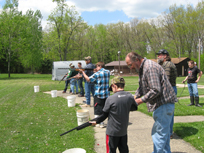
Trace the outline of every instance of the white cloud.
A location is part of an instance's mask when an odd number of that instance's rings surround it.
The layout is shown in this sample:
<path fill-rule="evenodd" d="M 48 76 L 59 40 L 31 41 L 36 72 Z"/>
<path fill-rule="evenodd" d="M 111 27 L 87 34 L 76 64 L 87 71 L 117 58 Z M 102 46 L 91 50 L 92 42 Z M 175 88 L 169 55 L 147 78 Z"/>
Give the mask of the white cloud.
<path fill-rule="evenodd" d="M 177 5 L 178 6 L 183 5 L 190 4 L 194 6 L 201 0 L 144 0 L 94 0 L 69 0 L 67 3 L 69 6 L 74 5 L 76 6 L 76 10 L 80 13 L 84 11 L 91 11 L 89 12 L 95 11 L 106 10 L 111 11 L 122 10 L 127 16 L 132 18 L 136 17 L 141 18 L 150 18 L 157 17 L 160 13 L 165 11 L 167 9 L 172 5 L 176 3 Z M 43 28 L 46 24 L 46 20 L 53 9 L 57 6 L 56 2 L 54 3 L 50 0 L 19 0 L 19 10 L 22 10 L 24 14 L 28 9 L 31 9 L 35 11 L 40 10 L 43 16 Z"/>

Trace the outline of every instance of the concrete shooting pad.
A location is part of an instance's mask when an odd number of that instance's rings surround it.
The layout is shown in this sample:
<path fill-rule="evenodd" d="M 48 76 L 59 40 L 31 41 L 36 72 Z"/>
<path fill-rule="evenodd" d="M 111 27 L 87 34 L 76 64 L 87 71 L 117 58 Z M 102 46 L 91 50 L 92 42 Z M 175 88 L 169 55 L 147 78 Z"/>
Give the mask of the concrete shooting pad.
<path fill-rule="evenodd" d="M 128 129 L 128 140 L 129 152 L 132 153 L 151 153 L 153 150 L 153 144 L 151 136 L 151 130 L 154 122 L 153 118 L 145 114 L 138 111 L 133 111 L 135 112 L 130 112 L 129 124 Z M 201 152 L 197 150 L 190 144 L 186 142 L 175 134 L 174 133 L 173 139 L 170 140 L 170 144 L 172 153 L 201 153 Z M 106 136 L 106 128 L 102 128 L 94 127 L 95 133 L 95 140 L 96 138 L 95 147 L 95 151 L 98 153 L 102 153 L 106 152 L 106 146 L 105 142 Z M 204 116 L 175 116 L 174 119 L 175 123 L 184 122 L 195 122 L 204 121 Z M 90 114 L 90 119 L 94 119 L 93 98 L 91 98 L 91 106 L 93 107 L 82 107 L 82 109 L 88 109 Z M 57 96 L 59 96 L 65 98 L 66 98 L 71 95 L 68 93 L 62 93 L 62 91 L 57 91 Z M 84 103 L 81 101 L 85 100 L 85 97 L 78 97 L 76 94 L 76 103 Z M 50 90 L 49 92 L 48 90 L 47 94 L 51 94 Z M 105 124 L 106 125 L 107 124 L 107 120 L 106 119 Z M 116 153 L 119 153 L 118 149 Z"/>

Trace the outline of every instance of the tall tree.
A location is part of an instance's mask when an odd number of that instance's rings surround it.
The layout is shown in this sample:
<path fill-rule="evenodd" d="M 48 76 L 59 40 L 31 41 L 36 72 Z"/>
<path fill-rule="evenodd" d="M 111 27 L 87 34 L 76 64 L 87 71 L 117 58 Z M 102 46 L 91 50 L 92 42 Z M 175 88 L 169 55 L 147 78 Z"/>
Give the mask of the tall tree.
<path fill-rule="evenodd" d="M 24 67 L 30 67 L 32 72 L 33 75 L 34 73 L 35 68 L 39 68 L 41 66 L 42 54 L 42 31 L 41 22 L 42 16 L 40 11 L 38 10 L 35 12 L 31 10 L 28 10 L 24 16 L 24 21 L 22 21 L 21 32 L 20 34 L 21 38 L 21 53 L 20 60 Z"/>
<path fill-rule="evenodd" d="M 52 26 L 56 30 L 57 34 L 58 42 L 58 51 L 60 59 L 66 61 L 67 59 L 67 55 L 68 53 L 72 54 L 72 53 L 75 49 L 74 47 L 73 49 L 74 33 L 76 32 L 81 28 L 79 27 L 84 25 L 84 23 L 81 17 L 79 16 L 77 11 L 75 11 L 75 7 L 73 6 L 69 7 L 65 2 L 65 0 L 53 0 L 53 2 L 57 2 L 57 6 L 53 12 L 49 15 L 48 20 Z"/>
<path fill-rule="evenodd" d="M 5 54 L 6 54 L 8 63 L 8 77 L 10 77 L 10 65 L 12 56 L 18 51 L 19 43 L 20 20 L 21 20 L 22 13 L 18 11 L 18 0 L 6 0 L 6 4 L 4 6 L 2 11 L 0 15 L 0 21 L 1 19 L 0 26 L 2 39 L 1 47 Z"/>

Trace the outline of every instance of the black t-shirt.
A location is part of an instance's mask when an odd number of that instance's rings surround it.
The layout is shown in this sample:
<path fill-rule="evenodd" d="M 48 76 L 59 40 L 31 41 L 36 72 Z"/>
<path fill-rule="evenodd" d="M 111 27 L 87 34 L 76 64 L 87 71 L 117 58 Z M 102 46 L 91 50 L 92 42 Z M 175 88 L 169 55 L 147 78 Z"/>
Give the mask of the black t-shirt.
<path fill-rule="evenodd" d="M 188 82 L 186 83 L 195 83 L 195 82 L 197 79 L 197 74 L 201 72 L 200 71 L 197 67 L 194 66 L 193 68 L 188 68 Z"/>

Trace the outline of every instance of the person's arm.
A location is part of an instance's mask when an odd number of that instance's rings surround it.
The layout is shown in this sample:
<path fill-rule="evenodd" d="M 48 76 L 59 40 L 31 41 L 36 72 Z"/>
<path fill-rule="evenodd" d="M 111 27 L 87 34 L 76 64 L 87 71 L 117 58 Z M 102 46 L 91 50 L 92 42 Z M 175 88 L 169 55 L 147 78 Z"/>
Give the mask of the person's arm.
<path fill-rule="evenodd" d="M 103 114 L 96 118 L 96 121 L 89 121 L 89 123 L 92 123 L 92 126 L 96 126 L 95 125 L 100 123 L 104 121 L 108 116 L 108 113 L 104 112 L 103 113 Z"/>
<path fill-rule="evenodd" d="M 87 82 L 90 82 L 90 79 L 89 78 L 83 70 L 80 70 L 80 73 L 81 71 L 83 75 Z"/>
<path fill-rule="evenodd" d="M 202 71 L 200 71 L 199 74 L 198 79 L 195 81 L 196 83 L 199 82 L 200 79 L 202 75 Z"/>
<path fill-rule="evenodd" d="M 142 104 L 143 102 L 141 98 L 137 98 L 136 100 L 135 98 L 135 101 L 137 104 L 138 105 Z"/>
<path fill-rule="evenodd" d="M 133 102 L 131 106 L 130 111 L 136 111 L 138 109 L 138 105 L 136 101 L 135 102 L 134 97 L 132 100 Z"/>
<path fill-rule="evenodd" d="M 181 82 L 184 83 L 185 83 L 185 82 L 188 78 L 188 76 Z"/>
<path fill-rule="evenodd" d="M 70 71 L 67 77 L 68 78 L 70 78 L 73 72 L 71 71 Z"/>
<path fill-rule="evenodd" d="M 75 78 L 78 79 L 82 77 L 79 73 L 77 74 L 73 77 L 71 78 Z"/>
<path fill-rule="evenodd" d="M 144 95 L 142 95 L 142 90 L 140 86 L 139 87 L 136 91 L 135 94 L 134 99 L 139 98 Z"/>

